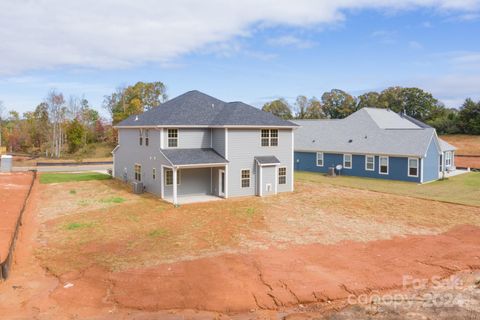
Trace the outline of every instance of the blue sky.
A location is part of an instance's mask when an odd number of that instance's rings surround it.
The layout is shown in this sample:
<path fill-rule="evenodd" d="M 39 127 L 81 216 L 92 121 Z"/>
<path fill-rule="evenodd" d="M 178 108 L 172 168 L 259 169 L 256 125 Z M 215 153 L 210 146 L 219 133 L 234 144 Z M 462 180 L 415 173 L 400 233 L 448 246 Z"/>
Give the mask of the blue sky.
<path fill-rule="evenodd" d="M 69 95 L 84 95 L 99 111 L 104 97 L 114 91 L 116 87 L 142 81 L 162 81 L 167 85 L 169 97 L 173 97 L 189 90 L 196 89 L 227 101 L 239 100 L 258 106 L 271 99 L 283 97 L 292 102 L 298 94 L 321 97 L 322 93 L 333 88 L 343 89 L 355 95 L 372 90 L 379 91 L 392 85 L 417 86 L 429 91 L 448 106 L 458 107 L 466 97 L 480 99 L 480 16 L 479 1 L 413 0 L 398 3 L 386 1 L 342 1 L 341 5 L 300 0 L 295 6 L 286 1 L 243 1 L 243 5 L 214 1 L 204 1 L 204 7 L 193 1 L 180 1 L 180 5 L 159 5 L 156 1 L 140 0 L 135 5 L 119 1 L 112 13 L 107 9 L 115 5 L 109 1 L 75 2 L 65 4 L 56 0 L 42 0 L 37 3 L 18 1 L 0 3 L 0 31 L 0 69 L 0 99 L 7 110 L 27 111 L 32 109 L 43 100 L 51 88 Z M 52 7 L 57 16 L 50 22 Z"/>

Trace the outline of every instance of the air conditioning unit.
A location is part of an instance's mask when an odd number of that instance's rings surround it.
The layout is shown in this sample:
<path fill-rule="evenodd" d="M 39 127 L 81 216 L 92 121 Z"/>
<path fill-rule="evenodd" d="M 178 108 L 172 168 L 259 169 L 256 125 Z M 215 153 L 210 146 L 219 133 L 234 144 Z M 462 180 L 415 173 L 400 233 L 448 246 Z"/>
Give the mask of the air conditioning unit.
<path fill-rule="evenodd" d="M 132 190 L 134 194 L 142 194 L 144 190 L 144 187 L 142 182 L 136 181 L 132 184 L 133 189 L 134 190 Z"/>

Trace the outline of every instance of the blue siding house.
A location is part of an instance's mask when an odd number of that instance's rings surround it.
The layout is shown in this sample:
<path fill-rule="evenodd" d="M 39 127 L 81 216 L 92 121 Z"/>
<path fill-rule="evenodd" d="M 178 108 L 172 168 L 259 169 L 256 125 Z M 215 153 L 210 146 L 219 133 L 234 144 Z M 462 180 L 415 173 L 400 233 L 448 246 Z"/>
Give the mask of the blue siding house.
<path fill-rule="evenodd" d="M 435 129 L 415 119 L 403 114 L 399 114 L 387 109 L 363 108 L 346 118 L 339 120 L 298 120 L 294 122 L 301 126 L 295 133 L 294 157 L 295 161 L 295 170 L 326 173 L 334 169 L 337 174 L 372 178 L 398 180 L 421 183 L 432 181 L 441 178 L 444 172 L 455 170 L 454 161 L 454 155 L 455 147 L 438 138 Z"/>

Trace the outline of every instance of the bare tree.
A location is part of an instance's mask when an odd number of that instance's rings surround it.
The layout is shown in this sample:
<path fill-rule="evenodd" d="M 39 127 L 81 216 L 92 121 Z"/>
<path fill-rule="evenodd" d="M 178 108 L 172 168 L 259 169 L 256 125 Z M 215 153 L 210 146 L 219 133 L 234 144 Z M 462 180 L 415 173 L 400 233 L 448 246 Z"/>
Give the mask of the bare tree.
<path fill-rule="evenodd" d="M 54 90 L 51 90 L 47 96 L 46 101 L 48 107 L 50 120 L 52 121 L 52 129 L 51 156 L 58 158 L 60 157 L 64 139 L 62 131 L 62 126 L 66 111 L 65 105 L 65 101 L 62 93 L 58 93 Z"/>

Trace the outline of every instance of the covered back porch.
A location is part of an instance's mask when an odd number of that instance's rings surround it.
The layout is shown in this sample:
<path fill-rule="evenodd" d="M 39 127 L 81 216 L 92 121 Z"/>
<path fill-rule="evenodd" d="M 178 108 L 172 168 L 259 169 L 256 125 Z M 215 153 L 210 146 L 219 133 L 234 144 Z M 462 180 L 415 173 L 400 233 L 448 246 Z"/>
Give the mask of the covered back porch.
<path fill-rule="evenodd" d="M 226 173 L 228 169 L 228 162 L 221 156 L 212 149 L 173 149 L 171 150 L 162 150 L 164 154 L 171 164 L 162 166 L 162 197 L 163 199 L 176 205 L 198 202 L 203 202 L 220 200 L 227 197 L 228 192 L 227 189 Z"/>

